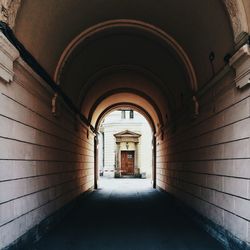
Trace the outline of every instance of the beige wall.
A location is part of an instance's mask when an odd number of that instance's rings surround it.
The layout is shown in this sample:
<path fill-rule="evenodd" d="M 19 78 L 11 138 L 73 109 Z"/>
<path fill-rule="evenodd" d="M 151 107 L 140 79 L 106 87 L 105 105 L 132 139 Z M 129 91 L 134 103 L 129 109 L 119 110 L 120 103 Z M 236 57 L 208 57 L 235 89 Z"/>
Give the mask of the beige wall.
<path fill-rule="evenodd" d="M 229 231 L 239 239 L 250 242 L 250 138 L 250 103 L 250 88 L 236 89 L 234 81 L 233 72 L 231 71 L 209 91 L 200 98 L 200 115 L 195 121 L 191 121 L 187 116 L 183 116 L 177 124 L 177 128 L 175 133 L 169 131 L 168 135 L 162 141 L 158 139 L 157 152 L 157 184 L 163 189 L 184 201 L 198 212 Z"/>
<path fill-rule="evenodd" d="M 62 104 L 61 108 L 61 115 L 57 118 L 52 115 L 51 110 L 51 103 L 52 93 L 45 88 L 38 79 L 33 78 L 31 74 L 27 71 L 28 67 L 20 65 L 21 60 L 14 65 L 14 81 L 7 83 L 0 78 L 0 249 L 10 244 L 30 229 L 57 210 L 76 197 L 93 186 L 93 134 L 87 140 L 86 130 Z"/>

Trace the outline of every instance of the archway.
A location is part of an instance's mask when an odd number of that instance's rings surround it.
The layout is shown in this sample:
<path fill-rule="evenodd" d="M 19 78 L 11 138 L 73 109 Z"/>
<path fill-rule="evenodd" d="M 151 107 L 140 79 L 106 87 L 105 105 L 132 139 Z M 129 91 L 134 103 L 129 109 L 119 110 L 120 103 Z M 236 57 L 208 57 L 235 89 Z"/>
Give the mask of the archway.
<path fill-rule="evenodd" d="M 151 142 L 147 141 L 146 143 L 150 143 L 151 147 L 151 152 L 148 153 L 152 154 L 152 165 L 152 167 L 151 165 L 152 171 L 152 177 L 151 175 L 152 183 L 152 187 L 156 189 L 156 131 L 157 121 L 153 120 L 153 119 L 146 109 L 134 103 L 124 102 L 118 102 L 110 105 L 105 108 L 98 116 L 96 121 L 91 121 L 94 126 L 98 134 L 103 119 L 113 112 L 117 110 L 124 110 L 135 111 L 142 115 L 146 120 L 148 124 L 151 129 L 152 138 Z M 95 171 L 95 188 L 99 187 L 98 186 L 99 167 L 98 158 L 98 136 L 96 136 L 95 139 L 95 167 L 94 165 Z M 120 144 L 116 152 L 116 169 L 118 176 L 120 174 L 120 170 L 118 165 L 119 163 L 118 157 L 120 158 L 121 151 L 120 150 Z M 137 141 L 138 139 L 137 138 L 134 150 L 133 148 L 134 153 L 135 161 L 138 161 L 137 156 L 138 158 L 136 151 L 138 151 L 137 145 L 136 144 L 140 141 Z M 136 163 L 134 167 L 138 167 L 138 168 L 136 173 L 140 175 L 140 170 L 139 168 Z M 146 136 L 150 138 L 150 135 L 144 135 L 146 134 L 142 135 L 145 137 Z M 128 132 L 126 128 L 122 128 L 126 130 L 121 132 Z M 131 139 L 131 135 L 129 135 L 130 137 Z"/>

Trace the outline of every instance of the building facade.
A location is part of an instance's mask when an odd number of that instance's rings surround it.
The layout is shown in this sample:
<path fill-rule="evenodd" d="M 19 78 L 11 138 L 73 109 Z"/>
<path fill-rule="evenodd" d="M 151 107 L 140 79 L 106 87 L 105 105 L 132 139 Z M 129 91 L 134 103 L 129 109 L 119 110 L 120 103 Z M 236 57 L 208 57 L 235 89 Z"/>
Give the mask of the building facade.
<path fill-rule="evenodd" d="M 101 175 L 108 176 L 122 177 L 123 176 L 131 176 L 147 178 L 151 178 L 152 174 L 152 131 L 146 119 L 140 114 L 132 110 L 117 110 L 105 117 L 100 127 L 99 135 L 98 158 L 99 171 Z"/>

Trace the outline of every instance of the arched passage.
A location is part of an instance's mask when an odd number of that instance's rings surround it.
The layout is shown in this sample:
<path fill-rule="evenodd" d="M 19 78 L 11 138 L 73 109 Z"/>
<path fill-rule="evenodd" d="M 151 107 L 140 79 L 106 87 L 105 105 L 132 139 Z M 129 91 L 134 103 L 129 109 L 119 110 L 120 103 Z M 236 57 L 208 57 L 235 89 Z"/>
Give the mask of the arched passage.
<path fill-rule="evenodd" d="M 180 202 L 204 227 L 228 248 L 245 248 L 250 244 L 249 227 L 249 162 L 250 156 L 249 131 L 249 4 L 249 0 L 161 1 L 156 4 L 154 0 L 114 1 L 73 1 L 65 0 L 60 4 L 56 1 L 13 0 L 1 2 L 1 19 L 10 25 L 11 30 L 1 22 L 0 45 L 0 158 L 0 210 L 3 215 L 0 219 L 0 248 L 8 246 L 31 230 L 37 230 L 42 224 L 49 225 L 56 211 L 61 211 L 77 197 L 92 188 L 94 183 L 95 134 L 100 118 L 115 107 L 132 107 L 145 115 L 155 132 L 155 183 L 158 189 L 168 193 L 176 202 Z"/>
<path fill-rule="evenodd" d="M 132 110 L 136 111 L 144 116 L 148 122 L 151 128 L 152 134 L 152 184 L 153 188 L 156 188 L 156 135 L 156 131 L 157 121 L 153 120 L 149 113 L 142 107 L 136 104 L 127 102 L 121 103 L 123 102 L 119 103 L 114 103 L 103 110 L 99 115 L 96 121 L 92 121 L 95 122 L 95 128 L 99 133 L 99 128 L 102 120 L 109 114 L 114 111 L 120 109 L 125 109 Z M 97 159 L 98 151 L 97 144 L 94 146 L 96 147 L 95 152 L 95 185 L 96 189 L 98 186 L 97 183 L 99 170 L 98 172 L 98 163 Z M 151 136 L 149 135 L 143 135 L 146 136 Z"/>
<path fill-rule="evenodd" d="M 101 121 L 105 115 L 118 108 L 130 108 L 135 110 L 142 114 L 146 118 L 150 125 L 153 133 L 152 150 L 153 160 L 152 165 L 153 171 L 153 187 L 156 188 L 156 135 L 162 133 L 162 129 L 164 126 L 164 119 L 167 119 L 171 115 L 167 113 L 163 120 L 164 112 L 166 112 L 163 97 L 155 87 L 152 87 L 152 79 L 148 79 L 144 76 L 139 75 L 127 70 L 121 73 L 119 68 L 119 72 L 112 72 L 104 77 L 98 78 L 97 82 L 93 82 L 91 89 L 85 93 L 85 97 L 82 101 L 82 111 L 86 116 L 91 124 L 97 132 Z M 97 144 L 95 144 L 96 147 L 95 152 L 95 187 L 97 187 Z M 134 88 L 136 83 L 138 89 Z M 147 91 L 150 95 L 146 95 Z M 158 97 L 156 99 L 154 95 Z M 122 88 L 118 87 L 122 86 Z"/>

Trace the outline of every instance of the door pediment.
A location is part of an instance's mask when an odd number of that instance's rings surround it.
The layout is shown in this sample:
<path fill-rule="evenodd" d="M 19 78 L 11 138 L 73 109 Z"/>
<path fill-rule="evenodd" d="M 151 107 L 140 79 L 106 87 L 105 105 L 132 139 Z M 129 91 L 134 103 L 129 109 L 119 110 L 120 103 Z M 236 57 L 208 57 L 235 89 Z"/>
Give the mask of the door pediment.
<path fill-rule="evenodd" d="M 116 139 L 116 143 L 127 142 L 131 142 L 138 143 L 139 141 L 140 136 L 141 138 L 141 134 L 137 133 L 127 130 L 121 132 L 114 134 L 114 135 Z"/>

